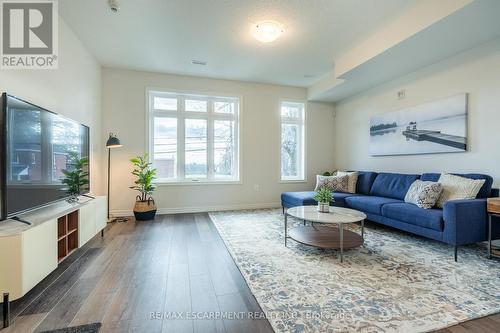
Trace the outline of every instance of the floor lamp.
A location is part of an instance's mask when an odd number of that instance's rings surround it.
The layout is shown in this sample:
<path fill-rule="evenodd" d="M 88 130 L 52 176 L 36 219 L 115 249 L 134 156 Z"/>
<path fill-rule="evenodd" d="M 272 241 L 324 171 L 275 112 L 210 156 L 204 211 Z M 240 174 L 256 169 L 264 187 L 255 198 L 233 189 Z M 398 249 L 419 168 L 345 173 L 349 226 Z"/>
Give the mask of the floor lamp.
<path fill-rule="evenodd" d="M 122 145 L 119 139 L 112 133 L 110 133 L 108 139 L 106 143 L 106 147 L 108 150 L 108 158 L 107 181 L 107 214 L 108 222 L 114 222 L 116 221 L 121 222 L 126 221 L 126 219 L 120 218 L 116 218 L 110 219 L 110 175 L 111 149 L 115 148 L 122 147 Z"/>

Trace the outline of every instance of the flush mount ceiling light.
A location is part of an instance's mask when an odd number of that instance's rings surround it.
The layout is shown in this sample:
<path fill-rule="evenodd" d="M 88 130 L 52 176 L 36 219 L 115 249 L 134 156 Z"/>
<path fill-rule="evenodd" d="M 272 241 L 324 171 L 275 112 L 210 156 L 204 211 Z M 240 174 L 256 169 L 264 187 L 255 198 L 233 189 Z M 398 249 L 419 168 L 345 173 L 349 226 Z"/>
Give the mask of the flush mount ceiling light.
<path fill-rule="evenodd" d="M 284 28 L 280 23 L 273 21 L 262 21 L 253 25 L 251 29 L 251 35 L 259 41 L 265 43 L 269 43 L 274 41 L 280 37 L 284 32 Z"/>

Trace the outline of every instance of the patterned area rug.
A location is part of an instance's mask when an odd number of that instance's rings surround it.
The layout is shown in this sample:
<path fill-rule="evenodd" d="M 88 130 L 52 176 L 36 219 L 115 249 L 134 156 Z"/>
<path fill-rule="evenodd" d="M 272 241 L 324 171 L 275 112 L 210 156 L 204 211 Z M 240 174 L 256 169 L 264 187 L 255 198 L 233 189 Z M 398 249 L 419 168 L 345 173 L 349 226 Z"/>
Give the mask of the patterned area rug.
<path fill-rule="evenodd" d="M 347 250 L 344 254 L 344 263 L 340 263 L 337 251 L 316 249 L 289 240 L 288 247 L 284 247 L 284 225 L 281 210 L 265 210 L 218 212 L 209 214 L 256 298 L 276 332 L 424 332 L 440 329 L 472 319 L 500 312 L 500 262 L 487 259 L 485 248 L 477 246 L 459 247 L 459 261 L 455 264 L 451 246 L 372 224 L 365 228 L 365 243 L 363 247 Z M 354 225 L 350 228 L 354 230 L 359 226 Z"/>

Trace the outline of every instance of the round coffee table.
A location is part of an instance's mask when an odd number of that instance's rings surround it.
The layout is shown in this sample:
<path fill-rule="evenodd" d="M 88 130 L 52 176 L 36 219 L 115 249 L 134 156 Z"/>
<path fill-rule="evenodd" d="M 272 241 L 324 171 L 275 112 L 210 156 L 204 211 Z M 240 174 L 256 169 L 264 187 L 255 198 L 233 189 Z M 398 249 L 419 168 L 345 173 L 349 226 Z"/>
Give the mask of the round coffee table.
<path fill-rule="evenodd" d="M 357 247 L 363 244 L 364 240 L 364 221 L 367 217 L 364 213 L 352 209 L 337 207 L 330 207 L 329 213 L 322 213 L 318 211 L 316 206 L 300 206 L 287 209 L 285 213 L 285 246 L 287 246 L 287 239 L 289 238 L 303 244 L 326 249 L 340 249 L 340 261 L 343 262 L 343 250 L 350 248 Z M 308 221 L 313 222 L 311 226 L 298 226 L 288 230 L 288 215 L 303 220 L 304 222 Z M 361 222 L 361 235 L 348 230 L 344 230 L 344 224 L 354 223 Z M 339 228 L 335 228 L 328 226 L 320 226 L 314 225 L 314 223 L 325 224 L 336 224 Z"/>

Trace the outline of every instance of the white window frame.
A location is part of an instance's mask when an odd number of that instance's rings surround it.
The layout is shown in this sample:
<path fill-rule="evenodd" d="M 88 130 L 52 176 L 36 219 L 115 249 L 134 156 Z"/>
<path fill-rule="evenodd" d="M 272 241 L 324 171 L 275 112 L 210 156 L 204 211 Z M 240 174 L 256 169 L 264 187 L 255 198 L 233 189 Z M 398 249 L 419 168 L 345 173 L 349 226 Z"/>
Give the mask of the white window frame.
<path fill-rule="evenodd" d="M 239 96 L 226 96 L 219 94 L 208 94 L 192 92 L 166 91 L 162 89 L 157 89 L 147 88 L 146 92 L 147 108 L 146 106 L 147 135 L 146 139 L 150 162 L 154 161 L 154 146 L 153 142 L 154 124 L 154 118 L 158 116 L 168 117 L 177 119 L 177 139 L 176 178 L 159 178 L 155 180 L 155 184 L 162 185 L 186 185 L 241 184 L 241 165 L 240 161 L 241 151 L 241 135 L 240 131 L 241 121 L 241 102 L 242 98 Z M 207 120 L 207 177 L 197 178 L 185 178 L 185 123 L 186 119 L 203 119 Z M 235 142 L 234 144 L 233 167 L 234 177 L 229 178 L 215 177 L 214 166 L 214 154 L 213 150 L 214 138 L 213 128 L 215 120 L 231 120 L 235 122 L 234 137 Z M 177 110 L 166 110 L 154 109 L 154 97 L 177 98 Z M 236 102 L 237 107 L 234 114 L 218 113 L 214 112 L 214 102 L 231 100 Z M 189 111 L 185 111 L 185 99 L 191 100 L 198 99 L 207 100 L 207 112 Z"/>
<path fill-rule="evenodd" d="M 306 135 L 307 113 L 307 104 L 305 100 L 283 99 L 279 103 L 279 109 L 278 111 L 280 123 L 279 132 L 279 169 L 280 183 L 307 182 L 306 155 Z M 281 152 L 283 124 L 294 124 L 299 125 L 299 135 L 300 137 L 298 150 L 300 158 L 298 168 L 298 176 L 283 176 L 282 171 L 282 157 Z M 282 106 L 287 103 L 294 104 L 302 104 L 303 108 L 302 117 L 297 118 L 293 117 L 285 117 L 281 115 Z"/>

